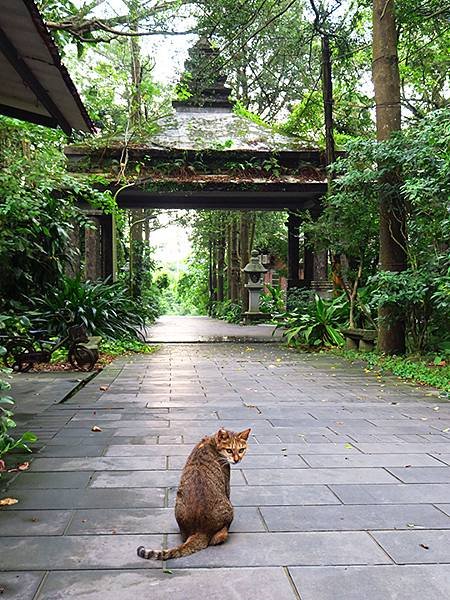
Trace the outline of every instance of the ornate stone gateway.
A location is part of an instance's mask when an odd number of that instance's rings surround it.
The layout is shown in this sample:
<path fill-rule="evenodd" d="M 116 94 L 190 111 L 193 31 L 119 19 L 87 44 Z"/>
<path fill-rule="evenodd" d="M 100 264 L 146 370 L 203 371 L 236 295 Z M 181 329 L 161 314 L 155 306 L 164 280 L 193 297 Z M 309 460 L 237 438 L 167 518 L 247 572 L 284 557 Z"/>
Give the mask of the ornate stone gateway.
<path fill-rule="evenodd" d="M 290 287 L 306 286 L 311 287 L 313 280 L 326 280 L 326 262 L 304 243 L 303 279 L 299 279 L 299 232 L 302 216 L 307 210 L 314 217 L 320 213 L 321 200 L 327 189 L 324 156 L 318 148 L 305 148 L 297 138 L 281 135 L 239 113 L 229 98 L 231 90 L 225 86 L 225 77 L 218 75 L 211 81 L 202 80 L 200 72 L 190 80 L 191 95 L 186 99 L 173 102 L 174 113 L 158 122 L 158 131 L 144 143 L 125 145 L 119 141 L 110 143 L 107 147 L 94 149 L 83 146 L 69 146 L 66 151 L 72 171 L 99 173 L 110 182 L 106 186 L 116 193 L 119 207 L 125 209 L 143 209 L 148 208 L 173 209 L 272 210 L 289 210 L 288 227 L 288 278 Z M 191 62 L 201 56 L 203 62 L 212 60 L 216 51 L 202 39 L 191 51 Z M 111 253 L 102 241 L 105 259 L 99 269 L 103 275 L 111 274 Z M 140 173 L 131 184 L 119 189 L 125 173 Z M 113 239 L 107 215 L 102 225 L 107 244 Z"/>

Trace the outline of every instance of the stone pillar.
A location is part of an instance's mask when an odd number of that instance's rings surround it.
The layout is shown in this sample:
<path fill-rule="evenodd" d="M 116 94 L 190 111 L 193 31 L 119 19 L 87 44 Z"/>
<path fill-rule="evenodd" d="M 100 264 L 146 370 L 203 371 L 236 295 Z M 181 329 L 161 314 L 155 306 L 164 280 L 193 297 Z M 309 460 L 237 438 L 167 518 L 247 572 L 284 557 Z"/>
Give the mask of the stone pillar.
<path fill-rule="evenodd" d="M 94 281 L 102 277 L 101 258 L 101 245 L 100 234 L 99 219 L 91 215 L 90 220 L 96 228 L 85 228 L 85 267 L 84 271 L 85 279 Z"/>
<path fill-rule="evenodd" d="M 311 284 L 314 277 L 314 253 L 313 249 L 310 244 L 310 241 L 305 234 L 304 243 L 304 278 L 303 283 L 304 287 L 309 288 L 311 287 Z"/>
<path fill-rule="evenodd" d="M 298 274 L 299 266 L 299 236 L 300 216 L 294 212 L 289 211 L 287 224 L 288 230 L 288 289 L 299 286 L 299 278 Z"/>
<path fill-rule="evenodd" d="M 109 277 L 111 282 L 116 281 L 117 269 L 116 238 L 115 221 L 113 215 L 102 215 L 101 220 L 101 239 L 102 253 L 101 251 L 102 259 L 102 277 L 106 279 Z"/>
<path fill-rule="evenodd" d="M 70 248 L 72 255 L 70 261 L 66 264 L 65 272 L 68 277 L 75 278 L 79 277 L 81 272 L 80 235 L 80 228 L 79 224 L 74 222 L 73 227 L 70 233 L 69 242 Z"/>

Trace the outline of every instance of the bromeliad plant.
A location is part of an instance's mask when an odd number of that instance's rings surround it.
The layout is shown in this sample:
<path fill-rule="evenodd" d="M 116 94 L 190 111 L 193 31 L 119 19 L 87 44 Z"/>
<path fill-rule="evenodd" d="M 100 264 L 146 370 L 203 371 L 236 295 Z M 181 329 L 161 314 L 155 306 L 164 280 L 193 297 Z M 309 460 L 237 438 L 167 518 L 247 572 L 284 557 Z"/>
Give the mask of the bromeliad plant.
<path fill-rule="evenodd" d="M 277 328 L 282 327 L 284 328 L 283 336 L 289 345 L 297 345 L 304 344 L 315 347 L 326 346 L 339 346 L 343 344 L 344 339 L 339 329 L 345 324 L 348 319 L 348 304 L 345 297 L 340 297 L 330 301 L 325 300 L 316 295 L 313 303 L 310 304 L 305 311 L 295 310 L 277 315 Z"/>

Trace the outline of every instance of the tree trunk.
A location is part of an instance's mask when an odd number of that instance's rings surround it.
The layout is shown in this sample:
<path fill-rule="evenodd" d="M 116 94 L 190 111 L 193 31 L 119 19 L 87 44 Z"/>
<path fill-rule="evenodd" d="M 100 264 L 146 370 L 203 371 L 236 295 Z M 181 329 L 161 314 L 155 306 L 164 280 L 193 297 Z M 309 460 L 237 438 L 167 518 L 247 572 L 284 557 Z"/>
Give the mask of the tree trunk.
<path fill-rule="evenodd" d="M 335 162 L 335 148 L 333 128 L 334 128 L 333 115 L 333 93 L 332 78 L 331 55 L 328 35 L 323 35 L 321 40 L 322 58 L 322 90 L 324 107 L 326 162 L 327 167 Z"/>
<path fill-rule="evenodd" d="M 226 227 L 226 253 L 227 275 L 227 299 L 231 299 L 232 281 L 232 262 L 231 258 L 232 246 L 232 226 L 229 222 Z"/>
<path fill-rule="evenodd" d="M 299 236 L 300 218 L 297 213 L 290 211 L 289 210 L 287 223 L 288 231 L 288 250 L 287 254 L 288 266 L 288 289 L 296 288 L 300 285 L 299 280 L 299 265 L 300 259 Z"/>
<path fill-rule="evenodd" d="M 90 217 L 90 219 L 95 226 L 95 228 L 85 228 L 85 280 L 95 281 L 101 277 L 101 249 L 100 228 L 98 218 L 94 217 Z"/>
<path fill-rule="evenodd" d="M 234 215 L 231 226 L 231 292 L 230 297 L 233 302 L 237 302 L 239 295 L 239 282 L 240 278 L 239 265 L 238 242 L 239 241 L 238 234 L 237 223 Z"/>
<path fill-rule="evenodd" d="M 225 260 L 226 236 L 226 232 L 223 220 L 220 225 L 220 232 L 219 237 L 217 243 L 217 300 L 221 303 L 224 299 L 224 282 Z"/>
<path fill-rule="evenodd" d="M 208 313 L 210 317 L 212 313 L 213 291 L 213 253 L 212 242 L 213 241 L 209 240 L 209 249 L 208 272 Z"/>
<path fill-rule="evenodd" d="M 135 298 L 139 298 L 141 290 L 142 250 L 142 239 L 143 223 L 142 221 L 144 214 L 143 208 L 137 208 L 129 211 L 130 237 L 130 263 L 129 267 L 130 285 L 130 293 Z"/>
<path fill-rule="evenodd" d="M 400 82 L 398 65 L 397 36 L 394 8 L 394 0 L 373 0 L 373 81 L 375 94 L 377 141 L 387 140 L 393 132 L 401 130 Z M 380 205 L 380 270 L 398 272 L 406 269 L 407 264 L 405 223 L 406 219 L 404 202 L 400 193 L 400 182 L 397 173 L 390 173 L 383 177 L 379 199 Z M 405 353 L 405 321 L 397 316 L 397 306 L 385 305 L 379 308 L 379 327 L 378 344 L 381 351 L 387 354 Z"/>
<path fill-rule="evenodd" d="M 248 212 L 242 211 L 240 217 L 240 269 L 242 274 L 241 276 L 240 295 L 243 312 L 248 311 L 248 305 L 249 301 L 248 296 L 248 291 L 245 285 L 245 277 L 242 271 L 249 261 L 250 256 L 249 245 L 249 234 L 250 216 Z"/>
<path fill-rule="evenodd" d="M 130 39 L 131 61 L 131 86 L 130 109 L 130 120 L 131 124 L 134 128 L 138 128 L 142 123 L 142 95 L 141 91 L 142 77 L 141 52 L 140 42 L 138 36 L 132 36 Z M 129 7 L 130 31 L 137 31 L 138 27 L 137 20 L 137 13 L 141 3 L 137 0 L 131 0 Z"/>
<path fill-rule="evenodd" d="M 217 302 L 217 287 L 218 283 L 217 266 L 217 240 L 215 239 L 211 241 L 211 298 L 213 302 Z"/>

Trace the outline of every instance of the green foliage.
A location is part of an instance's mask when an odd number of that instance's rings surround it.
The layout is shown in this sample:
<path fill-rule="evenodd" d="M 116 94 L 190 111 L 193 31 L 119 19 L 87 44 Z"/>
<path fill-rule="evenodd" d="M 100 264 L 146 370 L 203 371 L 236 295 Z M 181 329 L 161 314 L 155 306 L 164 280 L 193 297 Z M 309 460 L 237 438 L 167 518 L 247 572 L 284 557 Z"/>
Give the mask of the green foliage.
<path fill-rule="evenodd" d="M 231 300 L 225 300 L 221 302 L 213 302 L 211 305 L 211 316 L 217 318 L 224 320 L 230 323 L 239 324 L 242 320 L 242 314 L 243 310 L 241 304 L 232 302 Z"/>
<path fill-rule="evenodd" d="M 31 452 L 28 444 L 33 443 L 37 441 L 37 436 L 30 432 L 25 432 L 18 438 L 12 437 L 11 432 L 16 426 L 12 409 L 14 405 L 14 400 L 8 394 L 11 386 L 6 379 L 11 370 L 0 367 L 0 459 L 9 452 L 13 450 L 23 450 Z M 0 345 L 0 357 L 5 353 L 5 348 Z"/>
<path fill-rule="evenodd" d="M 254 122 L 257 125 L 269 128 L 271 126 L 263 120 L 259 115 L 251 111 L 243 105 L 241 101 L 237 100 L 233 107 L 233 112 L 236 114 Z"/>
<path fill-rule="evenodd" d="M 291 288 L 287 291 L 287 295 L 286 306 L 288 312 L 292 312 L 294 311 L 298 313 L 307 312 L 311 309 L 311 305 L 315 302 L 315 292 L 312 290 L 303 288 L 299 288 Z"/>
<path fill-rule="evenodd" d="M 278 287 L 273 286 L 269 284 L 265 285 L 267 292 L 261 294 L 260 301 L 260 308 L 261 312 L 272 315 L 279 313 L 285 310 L 285 291 Z"/>
<path fill-rule="evenodd" d="M 403 318 L 406 324 L 409 344 L 409 349 L 413 352 L 422 352 L 426 349 L 435 347 L 439 340 L 446 331 L 450 331 L 450 268 L 443 277 L 443 267 L 437 262 L 418 269 L 411 269 L 398 273 L 384 271 L 377 274 L 371 281 L 372 293 L 371 302 L 378 307 L 388 305 L 394 307 L 395 314 Z"/>
<path fill-rule="evenodd" d="M 3 293 L 0 299 L 0 307 L 9 308 L 24 297 L 40 293 L 46 285 L 54 285 L 73 256 L 70 241 L 70 235 L 75 224 L 85 223 L 82 214 L 75 206 L 75 200 L 80 199 L 99 205 L 102 201 L 103 195 L 66 173 L 63 146 L 65 138 L 60 132 L 29 124 L 19 122 L 0 116 L 0 279 L 2 283 Z"/>
<path fill-rule="evenodd" d="M 366 313 L 361 304 L 368 304 L 374 309 L 375 303 L 396 305 L 398 313 L 407 319 L 409 348 L 419 351 L 431 348 L 448 325 L 449 304 L 446 298 L 449 233 L 448 199 L 450 195 L 450 109 L 433 112 L 413 126 L 381 143 L 371 140 L 356 140 L 348 145 L 347 156 L 338 160 L 333 167 L 336 176 L 331 185 L 331 191 L 325 200 L 323 213 L 316 223 L 310 222 L 304 225 L 305 230 L 319 247 L 328 248 L 333 255 L 345 255 L 346 263 L 341 273 L 349 296 L 355 284 L 366 288 L 371 294 L 375 287 L 373 298 L 366 301 L 352 300 L 352 311 Z M 378 261 L 379 195 L 381 191 L 393 197 L 398 193 L 397 183 L 389 183 L 384 176 L 394 171 L 401 179 L 401 192 L 407 213 L 408 255 L 409 268 L 404 274 L 380 273 L 367 288 L 367 281 L 375 275 Z"/>
<path fill-rule="evenodd" d="M 135 338 L 122 338 L 124 339 L 106 340 L 102 340 L 99 347 L 100 352 L 112 356 L 119 356 L 132 353 L 151 354 L 157 350 L 157 347 L 148 344 L 138 340 Z"/>
<path fill-rule="evenodd" d="M 184 314 L 205 315 L 208 313 L 209 302 L 208 287 L 208 265 L 206 257 L 197 255 L 188 260 L 187 271 L 181 274 L 178 281 L 176 290 L 177 298 L 183 309 Z"/>
<path fill-rule="evenodd" d="M 261 253 L 271 255 L 277 259 L 281 263 L 285 263 L 287 259 L 287 240 L 286 227 L 287 215 L 285 211 L 259 211 L 255 213 L 255 229 L 253 247 L 259 249 Z"/>
<path fill-rule="evenodd" d="M 98 335 L 108 339 L 136 337 L 138 330 L 144 326 L 144 320 L 140 315 L 139 307 L 129 296 L 125 288 L 120 282 L 114 284 L 88 281 L 82 282 L 78 279 L 63 277 L 60 282 L 60 287 L 48 287 L 42 296 L 32 301 L 32 310 L 28 315 L 34 323 L 43 325 L 51 335 L 64 335 L 68 325 L 62 316 L 62 311 L 70 311 L 73 315 L 73 322 L 68 324 L 85 324 L 90 335 Z"/>
<path fill-rule="evenodd" d="M 291 312 L 286 312 L 276 316 L 277 322 L 277 328 L 283 327 L 283 336 L 286 340 L 288 344 L 294 345 L 305 344 L 309 346 L 338 346 L 343 344 L 344 339 L 340 331 L 340 327 L 345 324 L 348 317 L 348 306 L 343 298 L 337 298 L 330 301 L 324 300 L 316 295 L 313 303 L 304 311 L 295 310 Z"/>
<path fill-rule="evenodd" d="M 430 385 L 448 392 L 450 392 L 450 366 L 448 362 L 443 361 L 441 356 L 436 357 L 432 356 L 410 356 L 406 357 L 392 356 L 382 356 L 375 353 L 365 353 L 340 349 L 332 351 L 338 355 L 354 361 L 363 361 L 367 363 L 369 369 L 379 373 L 390 373 L 404 379 L 410 380 L 417 383 Z M 439 363 L 446 363 L 439 367 Z M 438 358 L 438 362 L 434 359 Z"/>

